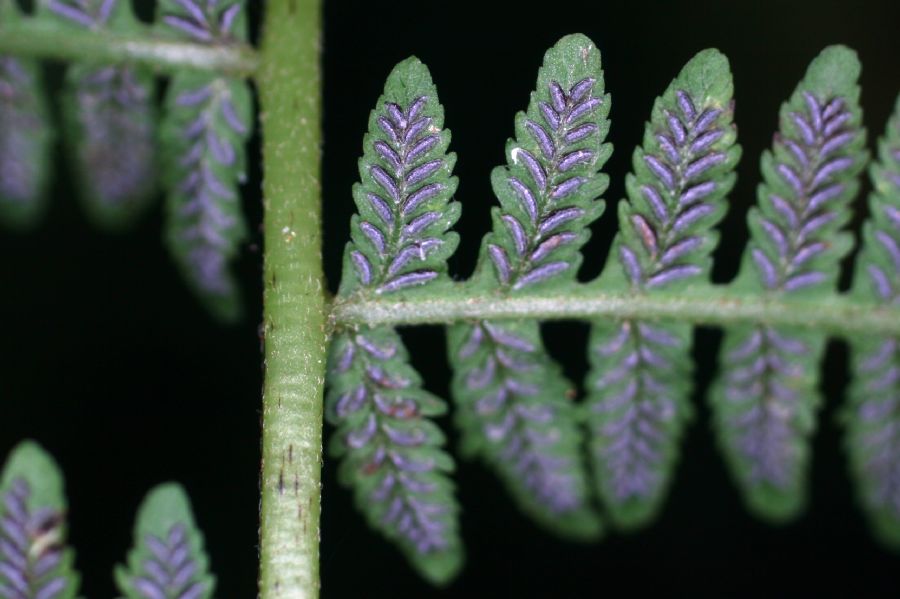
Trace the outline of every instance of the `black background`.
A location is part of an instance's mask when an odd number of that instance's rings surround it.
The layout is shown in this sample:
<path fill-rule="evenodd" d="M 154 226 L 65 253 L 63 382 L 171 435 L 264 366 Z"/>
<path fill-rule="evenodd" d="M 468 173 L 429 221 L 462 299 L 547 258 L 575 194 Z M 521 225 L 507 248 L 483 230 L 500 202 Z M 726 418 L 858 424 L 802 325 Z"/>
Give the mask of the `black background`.
<path fill-rule="evenodd" d="M 237 266 L 247 301 L 245 321 L 230 329 L 212 323 L 183 287 L 162 246 L 160 208 L 128 235 L 110 236 L 91 230 L 80 212 L 67 176 L 57 178 L 47 222 L 30 235 L 0 232 L 0 453 L 27 436 L 37 439 L 55 455 L 67 474 L 72 534 L 86 597 L 113 597 L 110 570 L 130 545 L 133 512 L 150 486 L 174 478 L 188 487 L 220 581 L 218 597 L 255 597 L 261 368 L 257 327 L 260 312 L 260 168 L 254 164 L 243 195 L 253 234 Z M 336 288 L 352 205 L 350 194 L 368 115 L 393 64 L 415 52 L 433 71 L 459 158 L 462 245 L 450 266 L 457 277 L 470 274 L 493 200 L 488 172 L 501 161 L 515 112 L 525 106 L 545 49 L 566 33 L 581 31 L 594 39 L 602 52 L 607 88 L 613 95 L 609 205 L 623 195 L 623 178 L 653 99 L 696 51 L 715 45 L 730 57 L 735 80 L 739 136 L 744 152 L 714 276 L 718 282 L 732 278 L 746 235 L 744 217 L 755 196 L 759 153 L 770 144 L 778 109 L 817 52 L 828 43 L 844 42 L 858 49 L 863 62 L 862 97 L 868 129 L 880 132 L 900 87 L 900 10 L 895 0 L 763 2 L 690 1 L 498 3 L 329 1 L 324 14 L 324 161 L 325 265 L 331 288 Z M 458 484 L 469 563 L 456 583 L 439 593 L 421 582 L 392 547 L 368 530 L 352 506 L 351 494 L 336 484 L 334 462 L 325 463 L 321 559 L 324 597 L 516 596 L 523 597 L 575 597 L 614 594 L 815 596 L 829 593 L 896 597 L 900 591 L 900 560 L 873 542 L 853 498 L 836 417 L 846 382 L 846 347 L 830 344 L 822 377 L 826 400 L 815 439 L 810 509 L 802 519 L 780 529 L 762 524 L 746 514 L 715 450 L 703 395 L 712 374 L 720 334 L 703 328 L 697 334 L 697 417 L 687 433 L 672 494 L 658 522 L 646 531 L 585 546 L 555 540 L 519 515 L 496 480 L 480 464 L 459 463 Z M 439 326 L 404 331 L 414 360 L 433 391 L 446 396 L 448 378 Z M 546 326 L 548 345 L 576 382 L 584 376 L 586 328 L 573 322 Z M 584 279 L 598 274 L 616 226 L 614 209 L 607 209 L 585 251 Z M 51 81 L 59 83 L 60 67 L 50 68 Z M 249 2 L 256 22 L 261 3 Z M 258 140 L 253 140 L 251 156 L 258 159 Z"/>

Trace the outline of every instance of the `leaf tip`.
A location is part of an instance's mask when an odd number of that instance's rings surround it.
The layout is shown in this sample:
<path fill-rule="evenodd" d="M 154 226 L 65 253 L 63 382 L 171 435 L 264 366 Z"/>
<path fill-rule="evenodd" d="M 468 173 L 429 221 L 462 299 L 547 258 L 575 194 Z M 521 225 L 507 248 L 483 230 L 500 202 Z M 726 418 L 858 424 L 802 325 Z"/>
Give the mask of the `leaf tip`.
<path fill-rule="evenodd" d="M 137 521 L 137 528 L 142 537 L 145 533 L 160 533 L 167 532 L 172 525 L 179 523 L 195 526 L 189 499 L 185 490 L 180 484 L 173 482 L 166 482 L 158 485 L 149 491 L 142 502 L 138 512 Z"/>
<path fill-rule="evenodd" d="M 464 566 L 465 558 L 463 550 L 459 547 L 452 547 L 442 552 L 422 556 L 418 554 L 410 553 L 411 562 L 422 577 L 435 587 L 444 588 L 450 585 L 458 576 Z"/>
<path fill-rule="evenodd" d="M 64 485 L 61 471 L 55 459 L 34 440 L 24 440 L 14 447 L 6 461 L 0 481 L 0 488 L 5 488 L 17 479 L 24 479 L 28 484 L 35 502 L 49 506 L 60 507 L 65 504 Z"/>
<path fill-rule="evenodd" d="M 822 50 L 817 57 L 813 59 L 808 68 L 803 83 L 807 87 L 825 96 L 847 96 L 855 100 L 859 94 L 857 83 L 861 70 L 861 63 L 855 50 L 843 45 L 831 45 Z"/>

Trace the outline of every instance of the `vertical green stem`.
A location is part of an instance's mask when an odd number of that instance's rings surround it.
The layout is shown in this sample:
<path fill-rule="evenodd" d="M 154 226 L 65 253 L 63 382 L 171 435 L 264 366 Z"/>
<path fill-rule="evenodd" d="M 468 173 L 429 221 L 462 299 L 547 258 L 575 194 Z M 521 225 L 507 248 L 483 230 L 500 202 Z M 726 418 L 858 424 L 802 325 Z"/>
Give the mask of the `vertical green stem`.
<path fill-rule="evenodd" d="M 319 552 L 320 476 L 322 457 L 322 401 L 326 352 L 324 280 L 321 253 L 320 132 L 320 68 L 321 0 L 271 0 L 266 3 L 261 69 L 258 76 L 263 134 L 265 380 L 263 394 L 263 418 L 260 550 L 260 599 L 290 599 L 319 595 Z"/>

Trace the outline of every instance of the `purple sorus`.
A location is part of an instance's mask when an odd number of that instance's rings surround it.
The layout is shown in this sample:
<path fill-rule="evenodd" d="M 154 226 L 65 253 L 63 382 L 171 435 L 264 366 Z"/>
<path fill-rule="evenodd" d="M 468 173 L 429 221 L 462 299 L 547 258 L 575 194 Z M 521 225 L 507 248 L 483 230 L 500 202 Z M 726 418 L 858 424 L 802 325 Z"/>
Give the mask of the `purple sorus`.
<path fill-rule="evenodd" d="M 89 28 L 98 29 L 106 26 L 120 3 L 120 0 L 43 0 L 41 6 L 70 23 Z"/>
<path fill-rule="evenodd" d="M 169 31 L 173 31 L 193 41 L 201 43 L 221 43 L 246 38 L 244 19 L 244 0 L 161 0 L 159 4 L 159 19 Z"/>
<path fill-rule="evenodd" d="M 452 459 L 442 450 L 443 436 L 430 418 L 446 411 L 444 403 L 421 388 L 420 378 L 408 363 L 408 356 L 400 338 L 391 328 L 381 328 L 341 334 L 333 342 L 329 369 L 330 389 L 326 403 L 327 417 L 338 428 L 332 442 L 332 453 L 342 458 L 341 477 L 343 483 L 354 488 L 359 508 L 366 514 L 372 526 L 396 541 L 424 576 L 439 581 L 452 576 L 461 564 L 461 548 L 458 536 L 457 507 L 448 473 L 452 468 Z"/>
<path fill-rule="evenodd" d="M 175 76 L 170 88 L 163 130 L 162 142 L 171 163 L 167 200 L 167 238 L 171 250 L 192 286 L 220 316 L 227 319 L 237 316 L 238 295 L 228 267 L 245 233 L 245 225 L 240 203 L 238 185 L 244 179 L 244 144 L 250 132 L 251 99 L 246 84 L 241 81 L 190 74 Z"/>
<path fill-rule="evenodd" d="M 72 580 L 66 576 L 67 558 L 62 544 L 61 531 L 63 520 L 62 513 L 46 508 L 30 509 L 31 486 L 24 478 L 17 478 L 12 480 L 6 492 L 1 496 L 0 515 L 0 596 L 10 599 L 61 599 L 72 596 L 74 592 Z"/>
<path fill-rule="evenodd" d="M 775 136 L 772 151 L 763 154 L 759 206 L 751 210 L 749 219 L 751 238 L 737 285 L 774 295 L 831 294 L 840 270 L 839 262 L 852 246 L 851 237 L 840 229 L 849 221 L 849 205 L 858 188 L 858 175 L 866 161 L 857 82 L 860 66 L 854 52 L 840 45 L 827 48 L 810 64 L 807 74 L 781 112 L 780 129 Z M 815 427 L 816 408 L 819 402 L 816 375 L 827 338 L 821 333 L 760 325 L 733 327 L 726 331 L 721 373 L 712 393 L 718 436 L 734 475 L 750 508 L 765 518 L 784 520 L 795 516 L 804 505 L 810 436 Z"/>
<path fill-rule="evenodd" d="M 634 293 L 651 293 L 709 275 L 710 253 L 718 240 L 713 228 L 724 213 L 725 197 L 735 182 L 734 170 L 740 155 L 733 118 L 733 87 L 727 59 L 716 50 L 704 50 L 689 61 L 654 106 L 642 147 L 635 150 L 632 173 L 627 178 L 628 201 L 619 205 L 620 231 L 611 254 L 620 267 L 609 267 L 600 283 L 628 288 Z M 592 368 L 586 384 L 589 394 L 584 411 L 592 432 L 591 455 L 598 492 L 613 521 L 622 528 L 647 525 L 663 503 L 677 461 L 679 440 L 689 415 L 691 326 L 679 323 L 608 322 L 593 322 L 590 357 Z"/>
<path fill-rule="evenodd" d="M 27 225 L 35 220 L 43 207 L 49 167 L 49 148 L 52 136 L 47 120 L 46 100 L 42 92 L 37 66 L 33 63 L 8 56 L 0 56 L 0 219 L 13 225 Z"/>
<path fill-rule="evenodd" d="M 457 234 L 446 232 L 459 218 L 459 204 L 450 201 L 458 182 L 451 175 L 456 156 L 446 152 L 450 136 L 449 131 L 443 129 L 443 112 L 426 67 L 413 57 L 397 65 L 387 80 L 384 93 L 370 119 L 370 131 L 364 142 L 364 155 L 360 162 L 361 182 L 353 187 L 353 193 L 359 212 L 352 225 L 352 243 L 348 245 L 348 268 L 341 286 L 341 294 L 348 294 L 360 288 L 370 289 L 378 295 L 421 286 L 439 277 L 446 269 L 446 261 L 457 245 Z"/>

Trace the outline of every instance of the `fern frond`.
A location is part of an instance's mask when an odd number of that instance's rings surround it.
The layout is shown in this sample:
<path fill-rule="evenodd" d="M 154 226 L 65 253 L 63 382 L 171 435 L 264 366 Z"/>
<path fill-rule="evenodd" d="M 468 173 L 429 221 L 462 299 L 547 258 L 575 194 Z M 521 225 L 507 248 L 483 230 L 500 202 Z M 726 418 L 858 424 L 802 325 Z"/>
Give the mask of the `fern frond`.
<path fill-rule="evenodd" d="M 530 321 L 504 322 L 481 321 L 473 325 L 458 325 L 449 329 L 448 352 L 454 366 L 453 395 L 457 403 L 456 422 L 462 433 L 463 454 L 481 457 L 496 471 L 523 511 L 548 530 L 576 539 L 593 539 L 601 533 L 601 525 L 589 502 L 589 491 L 582 459 L 581 436 L 573 402 L 575 388 L 563 375 L 558 365 L 550 358 L 542 344 L 538 324 Z"/>
<path fill-rule="evenodd" d="M 557 285 L 563 280 L 574 280 L 582 258 L 579 250 L 591 235 L 587 226 L 602 214 L 604 203 L 597 200 L 608 185 L 608 177 L 598 172 L 612 153 L 612 145 L 603 143 L 609 128 L 610 95 L 605 95 L 600 54 L 591 40 L 581 35 L 571 35 L 562 39 L 546 53 L 527 111 L 518 113 L 515 120 L 516 138 L 508 140 L 506 149 L 507 165 L 495 168 L 490 179 L 500 205 L 492 210 L 493 230 L 485 238 L 474 285 L 487 288 L 497 287 L 506 292 L 537 288 L 552 281 Z"/>
<path fill-rule="evenodd" d="M 74 64 L 67 69 L 62 102 L 68 130 L 66 138 L 81 196 L 89 217 L 99 226 L 109 229 L 122 229 L 132 224 L 146 209 L 156 190 L 156 138 L 155 79 L 149 70 L 132 66 Z M 122 0 L 41 0 L 37 18 L 59 26 L 59 35 L 65 35 L 67 28 L 115 31 L 125 33 L 137 31 L 140 27 L 128 3 Z"/>
<path fill-rule="evenodd" d="M 252 131 L 253 117 L 252 101 L 249 85 L 240 79 L 181 71 L 173 77 L 166 96 L 161 127 L 161 150 L 168 163 L 164 165 L 166 192 L 166 241 L 187 282 L 216 317 L 229 322 L 240 315 L 241 298 L 229 268 L 246 234 L 246 224 L 241 207 L 239 185 L 245 181 L 245 144 Z M 162 0 L 157 7 L 157 28 L 161 35 L 172 36 L 213 44 L 247 39 L 247 27 L 243 0 L 203 3 L 198 0 Z"/>
<path fill-rule="evenodd" d="M 384 91 L 369 119 L 369 132 L 363 139 L 364 153 L 359 162 L 360 182 L 353 186 L 353 196 L 359 212 L 351 222 L 352 243 L 346 248 L 340 295 L 345 296 L 362 289 L 378 294 L 417 287 L 434 280 L 446 272 L 446 261 L 458 245 L 458 234 L 447 231 L 460 217 L 460 205 L 450 200 L 458 186 L 457 178 L 450 176 L 457 157 L 447 151 L 451 133 L 443 127 L 444 115 L 428 70 L 417 58 L 409 58 L 396 66 L 388 77 Z"/>
<path fill-rule="evenodd" d="M 62 476 L 54 460 L 35 443 L 27 441 L 20 444 L 11 452 L 0 480 L 0 596 L 11 599 L 73 599 L 78 591 L 79 577 L 73 568 L 74 552 L 66 546 L 66 506 Z"/>
<path fill-rule="evenodd" d="M 707 277 L 711 264 L 710 254 L 718 241 L 718 234 L 711 229 L 722 217 L 727 209 L 725 197 L 734 185 L 736 165 L 740 157 L 740 147 L 735 145 L 736 129 L 733 123 L 733 86 L 727 58 L 715 49 L 709 49 L 699 53 L 688 62 L 663 95 L 655 103 L 644 137 L 643 146 L 634 149 L 633 170 L 626 178 L 628 201 L 619 203 L 619 220 L 623 226 L 612 248 L 621 268 L 610 268 L 602 280 L 604 287 L 629 285 L 635 291 L 673 288 L 675 284 Z"/>
<path fill-rule="evenodd" d="M 138 512 L 134 532 L 134 545 L 128 556 L 127 565 L 119 565 L 115 571 L 116 584 L 120 592 L 128 599 L 210 599 L 215 587 L 215 577 L 208 572 L 209 560 L 204 550 L 202 534 L 196 526 L 187 495 L 179 484 L 167 483 L 156 487 L 148 493 Z"/>
<path fill-rule="evenodd" d="M 447 411 L 443 401 L 424 390 L 398 334 L 390 326 L 337 333 L 332 343 L 329 364 L 329 391 L 326 401 L 326 416 L 338 428 L 331 445 L 333 454 L 341 459 L 341 483 L 354 489 L 358 508 L 366 515 L 371 526 L 399 545 L 413 566 L 428 580 L 443 585 L 456 575 L 463 562 L 463 549 L 458 535 L 457 506 L 449 473 L 454 469 L 451 457 L 443 450 L 444 436 L 430 419 Z M 361 182 L 354 185 L 353 194 L 359 212 L 351 221 L 351 242 L 347 244 L 340 295 L 408 293 L 445 277 L 447 259 L 457 247 L 458 234 L 447 231 L 460 216 L 460 204 L 450 201 L 458 182 L 451 174 L 456 155 L 446 153 L 451 133 L 443 127 L 443 111 L 428 69 L 414 57 L 398 64 L 387 78 L 384 91 L 370 117 L 368 134 L 363 138 L 364 154 L 359 163 Z"/>
<path fill-rule="evenodd" d="M 633 171 L 626 179 L 628 200 L 619 204 L 620 231 L 610 252 L 617 265 L 606 270 L 598 285 L 605 290 L 625 287 L 637 294 L 678 287 L 708 276 L 711 261 L 709 255 L 719 238 L 712 228 L 726 212 L 725 198 L 735 182 L 734 170 L 740 155 L 733 118 L 733 86 L 727 58 L 716 50 L 704 50 L 689 61 L 661 97 L 657 99 L 645 132 L 643 146 L 634 150 Z M 674 470 L 682 428 L 692 412 L 689 404 L 692 326 L 684 323 L 607 322 L 593 322 L 589 356 L 592 367 L 587 380 L 588 396 L 584 412 L 592 430 L 591 453 L 598 492 L 614 523 L 625 528 L 648 524 L 664 500 Z"/>
<path fill-rule="evenodd" d="M 854 377 L 849 391 L 850 403 L 843 416 L 847 430 L 846 444 L 861 503 L 866 511 L 875 532 L 886 543 L 900 550 L 900 338 L 874 335 L 853 337 L 849 341 L 853 359 L 852 370 Z M 870 172 L 874 190 L 869 196 L 870 220 L 865 224 L 863 246 L 857 263 L 853 293 L 862 300 L 868 299 L 878 304 L 900 304 L 900 97 L 879 146 L 879 160 L 872 165 Z"/>
<path fill-rule="evenodd" d="M 25 228 L 33 225 L 43 213 L 46 203 L 50 166 L 50 150 L 55 136 L 48 121 L 48 111 L 39 64 L 30 60 L 0 55 L 0 221 L 12 227 Z M 22 18 L 14 5 L 1 4 L 0 17 L 5 23 Z"/>
<path fill-rule="evenodd" d="M 515 293 L 538 289 L 550 283 L 573 282 L 582 258 L 579 250 L 589 237 L 587 226 L 601 214 L 604 204 L 597 197 L 606 189 L 608 178 L 599 171 L 613 150 L 604 140 L 609 128 L 610 97 L 605 95 L 600 53 L 591 40 L 580 34 L 565 37 L 547 52 L 527 109 L 515 118 L 516 137 L 506 144 L 507 165 L 493 170 L 492 185 L 501 206 L 492 209 L 493 229 L 485 238 L 477 271 L 469 285 L 474 289 Z M 454 369 L 453 392 L 458 406 L 457 419 L 467 453 L 481 457 L 497 471 L 523 510 L 548 529 L 576 538 L 592 538 L 600 533 L 600 524 L 590 507 L 581 451 L 581 437 L 572 403 L 572 386 L 543 348 L 537 321 L 495 323 L 481 322 L 452 326 L 448 335 L 450 361 Z"/>
<path fill-rule="evenodd" d="M 340 477 L 342 484 L 353 487 L 358 509 L 365 513 L 371 526 L 398 544 L 411 562 L 424 577 L 438 584 L 446 583 L 457 573 L 462 563 L 462 548 L 458 535 L 457 506 L 449 474 L 453 469 L 452 459 L 443 450 L 444 436 L 431 419 L 446 412 L 445 402 L 421 388 L 421 379 L 408 362 L 408 355 L 398 334 L 392 329 L 386 327 L 338 334 L 332 344 L 329 375 L 330 385 L 326 406 L 328 420 L 338 428 L 331 444 L 332 455 L 341 458 Z"/>
<path fill-rule="evenodd" d="M 252 127 L 252 108 L 249 87 L 242 81 L 193 73 L 180 73 L 173 77 L 167 94 L 162 125 L 161 143 L 167 162 L 166 169 L 167 205 L 166 238 L 170 250 L 191 286 L 217 317 L 231 321 L 239 315 L 240 296 L 229 270 L 229 262 L 237 254 L 239 245 L 246 235 L 246 226 L 241 208 L 239 185 L 244 181 L 245 155 L 244 145 Z"/>
<path fill-rule="evenodd" d="M 764 152 L 761 163 L 764 182 L 759 186 L 759 205 L 748 214 L 751 239 L 741 272 L 735 284 L 737 290 L 775 295 L 818 295 L 824 298 L 833 293 L 841 259 L 852 245 L 850 234 L 841 230 L 850 218 L 849 204 L 859 188 L 857 178 L 867 159 L 857 80 L 861 68 L 854 52 L 839 45 L 826 48 L 811 64 L 802 82 L 780 112 L 780 128 L 771 151 Z M 819 332 L 770 327 L 764 324 L 727 329 L 722 354 L 722 371 L 712 393 L 718 437 L 750 509 L 762 516 L 779 521 L 793 517 L 803 507 L 809 438 L 815 426 L 815 414 L 819 399 L 816 388 L 818 368 L 827 337 Z"/>

